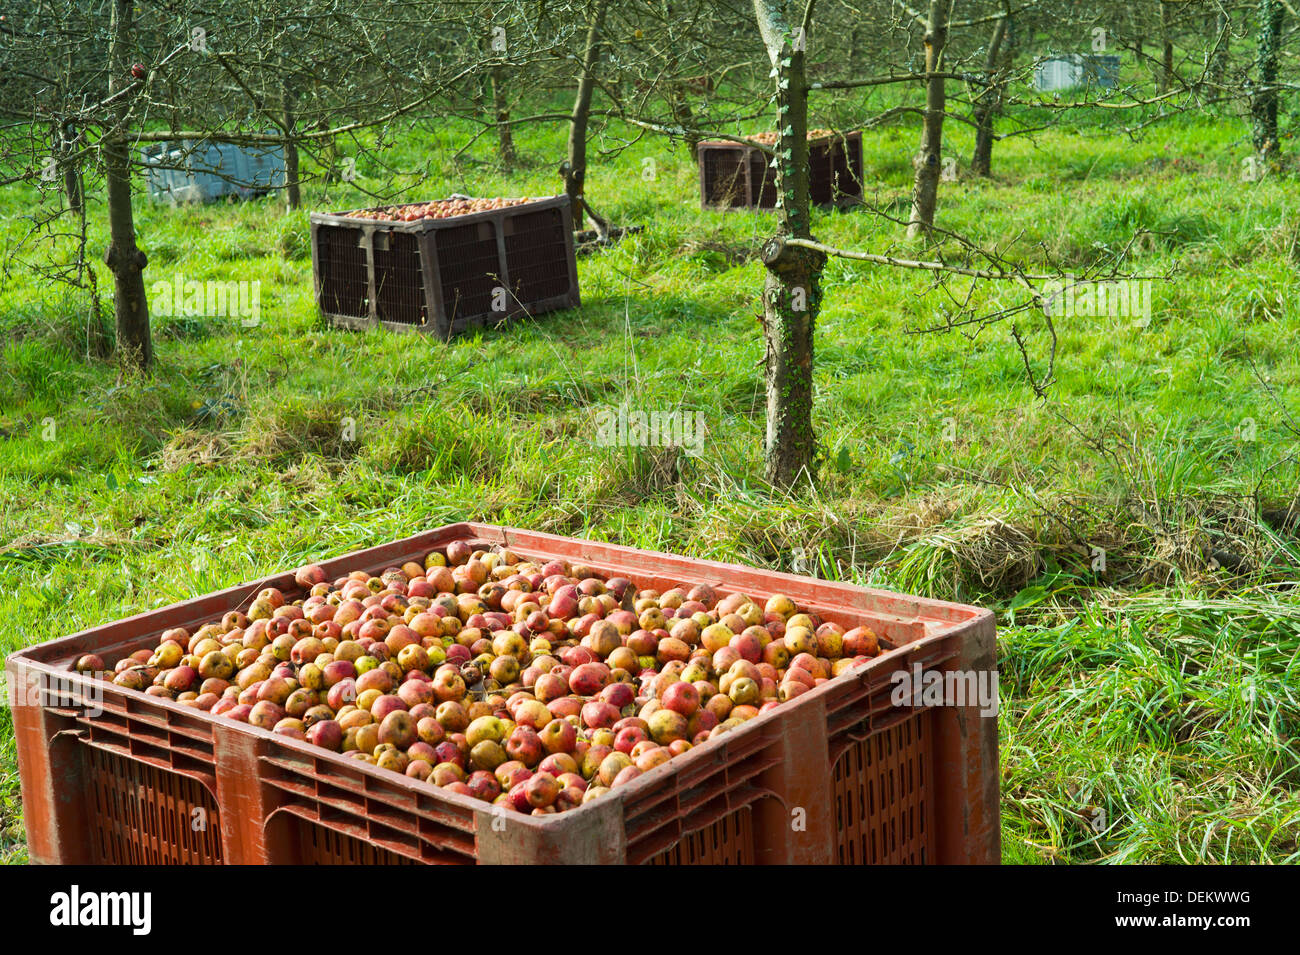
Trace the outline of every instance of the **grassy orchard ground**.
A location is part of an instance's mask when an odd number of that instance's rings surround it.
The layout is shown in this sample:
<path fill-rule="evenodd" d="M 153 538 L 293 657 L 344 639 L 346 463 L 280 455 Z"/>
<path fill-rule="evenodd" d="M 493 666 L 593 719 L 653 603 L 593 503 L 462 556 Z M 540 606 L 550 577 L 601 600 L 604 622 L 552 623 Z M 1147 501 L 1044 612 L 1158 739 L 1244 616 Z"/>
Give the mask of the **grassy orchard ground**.
<path fill-rule="evenodd" d="M 327 330 L 313 311 L 307 212 L 284 216 L 275 202 L 171 209 L 136 203 L 148 284 L 185 278 L 261 281 L 262 325 L 249 331 L 230 319 L 154 317 L 159 362 L 152 378 L 120 378 L 113 365 L 84 360 L 84 335 L 62 294 L 16 270 L 0 289 L 0 652 L 443 523 L 474 518 L 982 603 L 1000 610 L 1004 851 L 1008 862 L 1296 861 L 1300 811 L 1300 609 L 1287 589 L 1300 564 L 1296 539 L 1249 516 L 1254 492 L 1272 509 L 1291 505 L 1297 476 L 1285 407 L 1297 414 L 1297 187 L 1290 177 L 1241 182 L 1246 133 L 1237 119 L 1155 126 L 1139 144 L 1109 130 L 1063 130 L 997 144 L 994 181 L 942 184 L 939 223 L 989 243 L 1016 243 L 1020 258 L 1075 268 L 1148 228 L 1133 269 L 1175 277 L 1155 284 L 1149 328 L 1121 319 L 1063 319 L 1051 402 L 1035 401 L 1005 326 L 973 336 L 907 333 L 935 321 L 944 298 L 923 274 L 831 261 L 817 339 L 816 426 L 828 460 L 816 495 L 775 497 L 760 482 L 763 421 L 755 248 L 772 231 L 771 215 L 699 211 L 695 167 L 680 148 L 646 138 L 612 161 L 593 158 L 589 195 L 619 223 L 644 223 L 646 231 L 579 265 L 584 307 L 447 345 L 419 337 Z M 562 129 L 521 134 L 525 168 L 508 174 L 492 166 L 489 146 L 451 173 L 456 137 L 413 134 L 384 156 L 394 169 L 431 171 L 404 196 L 554 194 Z M 627 399 L 636 410 L 699 410 L 708 428 L 705 454 L 595 447 L 595 410 Z M 865 141 L 872 199 L 905 215 L 914 129 L 869 132 Z M 10 716 L 0 709 L 0 858 L 25 858 Z M 861 212 L 816 214 L 815 234 L 842 246 L 883 252 L 903 229 Z M 5 245 L 12 248 L 36 194 L 12 187 L 0 196 Z M 338 209 L 369 203 L 357 193 L 306 190 L 308 207 Z M 1047 352 L 1040 321 L 1023 322 L 1038 370 Z M 947 151 L 968 157 L 971 137 L 954 128 Z M 998 287 L 977 293 L 989 306 L 1013 293 Z M 1093 546 L 1106 549 L 1106 573 L 1092 570 Z"/>

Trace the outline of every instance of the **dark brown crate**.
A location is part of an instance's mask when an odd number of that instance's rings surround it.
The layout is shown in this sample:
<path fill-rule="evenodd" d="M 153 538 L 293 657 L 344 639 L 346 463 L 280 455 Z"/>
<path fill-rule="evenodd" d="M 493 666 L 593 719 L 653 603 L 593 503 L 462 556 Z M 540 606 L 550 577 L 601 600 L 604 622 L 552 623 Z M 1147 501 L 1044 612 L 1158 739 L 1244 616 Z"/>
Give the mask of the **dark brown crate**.
<path fill-rule="evenodd" d="M 727 141 L 709 140 L 698 144 L 699 171 L 702 208 L 747 208 L 774 209 L 778 198 L 774 171 L 770 165 L 769 155 L 758 147 Z M 861 133 L 856 131 L 809 141 L 810 200 L 815 206 L 852 202 L 862 196 L 863 164 Z"/>
<path fill-rule="evenodd" d="M 425 219 L 412 222 L 372 220 L 331 213 L 311 214 L 313 266 L 318 307 L 335 325 L 360 329 L 376 325 L 395 330 L 418 330 L 444 338 L 523 315 L 579 306 L 580 302 L 569 198 L 561 196 L 445 219 Z"/>
<path fill-rule="evenodd" d="M 477 547 L 504 545 L 533 560 L 580 560 L 604 575 L 628 576 L 640 589 L 707 583 L 722 595 L 739 590 L 759 600 L 782 591 L 806 610 L 847 626 L 870 625 L 882 639 L 884 654 L 660 766 L 592 803 L 552 816 L 511 815 L 503 833 L 488 805 L 273 733 L 79 675 L 71 667 L 82 653 L 99 653 L 108 662 L 153 643 L 165 628 L 196 625 L 248 604 L 265 585 L 299 595 L 289 572 L 18 651 L 5 666 L 20 697 L 13 713 L 29 851 L 36 862 L 407 863 L 899 863 L 996 862 L 1000 859 L 996 720 L 979 716 L 978 706 L 898 707 L 891 702 L 892 673 L 903 670 L 974 672 L 995 669 L 993 617 L 988 611 L 821 580 L 489 525 L 464 523 L 445 527 L 322 563 L 331 577 L 359 568 L 376 573 L 462 539 Z M 201 832 L 185 830 L 198 808 L 209 826 Z M 791 829 L 793 808 L 806 811 L 806 828 Z M 84 705 L 97 694 L 102 712 L 92 716 Z"/>

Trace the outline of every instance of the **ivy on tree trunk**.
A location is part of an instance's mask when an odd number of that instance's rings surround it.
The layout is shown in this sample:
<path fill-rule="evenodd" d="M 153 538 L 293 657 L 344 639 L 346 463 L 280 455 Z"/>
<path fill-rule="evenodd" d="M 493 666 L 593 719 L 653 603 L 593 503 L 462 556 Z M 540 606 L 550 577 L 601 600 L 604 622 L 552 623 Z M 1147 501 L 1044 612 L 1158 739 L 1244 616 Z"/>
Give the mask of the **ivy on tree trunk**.
<path fill-rule="evenodd" d="M 792 27 L 781 0 L 753 0 L 759 28 L 773 67 L 778 111 L 778 139 L 775 156 L 779 234 L 768 240 L 762 252 L 767 271 L 763 293 L 764 366 L 766 399 L 765 474 L 769 483 L 786 488 L 814 472 L 816 443 L 812 424 L 814 333 L 821 297 L 821 275 L 825 262 L 825 254 L 785 243 L 787 238 L 810 239 L 809 163 L 805 50 L 812 3 L 804 7 L 804 19 Z"/>
<path fill-rule="evenodd" d="M 1250 108 L 1252 119 L 1252 140 L 1255 151 L 1263 160 L 1272 160 L 1279 153 L 1278 128 L 1278 93 L 1276 86 L 1278 79 L 1280 45 L 1285 9 L 1282 0 L 1261 0 L 1258 9 L 1259 32 L 1255 79 L 1251 89 Z"/>

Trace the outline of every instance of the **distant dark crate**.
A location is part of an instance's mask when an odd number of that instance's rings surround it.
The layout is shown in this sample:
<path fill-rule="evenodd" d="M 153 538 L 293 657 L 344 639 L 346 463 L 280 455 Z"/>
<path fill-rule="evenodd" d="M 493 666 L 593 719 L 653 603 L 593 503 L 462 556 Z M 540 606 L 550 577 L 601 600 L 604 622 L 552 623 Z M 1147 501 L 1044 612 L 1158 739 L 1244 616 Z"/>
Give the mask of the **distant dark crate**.
<path fill-rule="evenodd" d="M 771 209 L 776 207 L 778 196 L 774 170 L 770 164 L 770 156 L 758 147 L 727 141 L 703 141 L 698 146 L 701 204 L 703 208 L 748 208 Z M 862 196 L 863 166 L 861 133 L 857 131 L 809 141 L 810 201 L 815 205 L 839 204 Z"/>
<path fill-rule="evenodd" d="M 318 307 L 334 324 L 352 328 L 379 326 L 397 330 L 419 330 L 447 338 L 472 328 L 493 325 L 516 316 L 574 307 L 580 303 L 569 200 L 565 195 L 519 205 L 444 219 L 425 219 L 412 222 L 384 221 L 321 213 L 311 214 L 313 261 Z"/>

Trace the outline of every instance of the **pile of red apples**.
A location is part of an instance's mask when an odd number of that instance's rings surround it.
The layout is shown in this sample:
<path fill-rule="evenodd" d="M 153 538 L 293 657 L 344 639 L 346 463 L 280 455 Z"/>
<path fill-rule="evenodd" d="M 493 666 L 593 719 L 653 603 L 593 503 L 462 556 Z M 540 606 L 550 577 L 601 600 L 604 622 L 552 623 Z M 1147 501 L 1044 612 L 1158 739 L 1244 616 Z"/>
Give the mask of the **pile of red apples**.
<path fill-rule="evenodd" d="M 347 213 L 347 217 L 384 221 L 417 221 L 425 219 L 443 219 L 506 208 L 536 201 L 530 198 L 452 198 L 421 203 L 355 211 Z"/>
<path fill-rule="evenodd" d="M 875 632 L 817 620 L 780 593 L 762 601 L 734 592 L 721 596 L 707 584 L 656 591 L 566 560 L 530 560 L 506 548 L 480 549 L 455 541 L 444 549 L 374 576 L 361 570 L 333 580 L 315 564 L 296 571 L 296 599 L 271 586 L 261 591 L 245 612 L 232 611 L 192 632 L 180 627 L 163 632 L 156 645 L 115 662 L 113 683 L 293 738 L 512 810 L 537 814 L 563 811 L 599 797 L 771 708 L 778 707 L 881 652 Z M 102 673 L 105 661 L 91 654 L 75 664 L 82 673 Z"/>

